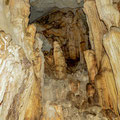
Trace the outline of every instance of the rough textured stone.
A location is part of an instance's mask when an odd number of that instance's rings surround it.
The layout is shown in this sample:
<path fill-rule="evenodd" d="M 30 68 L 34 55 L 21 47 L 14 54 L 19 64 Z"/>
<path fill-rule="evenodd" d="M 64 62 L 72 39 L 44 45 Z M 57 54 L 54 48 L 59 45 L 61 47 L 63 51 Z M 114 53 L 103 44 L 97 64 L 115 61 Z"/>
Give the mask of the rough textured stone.
<path fill-rule="evenodd" d="M 3 43 L 0 50 L 1 50 L 0 57 L 0 71 L 1 69 L 0 76 L 0 100 L 1 104 L 0 109 L 0 119 L 4 120 L 9 119 L 7 120 L 16 119 L 20 120 L 24 119 L 24 115 L 26 110 L 27 105 L 26 103 L 28 100 L 31 93 L 32 86 L 34 79 L 35 81 L 34 72 L 32 66 L 32 65 L 25 55 L 25 54 L 22 48 L 19 46 L 12 43 L 9 43 L 9 38 L 4 32 L 0 32 L 0 42 Z M 4 38 L 3 36 L 4 34 Z"/>
<path fill-rule="evenodd" d="M 84 5 L 85 9 L 84 10 L 88 18 L 88 20 L 90 31 L 90 38 L 92 45 L 95 45 L 96 47 L 93 47 L 96 51 L 96 48 L 97 47 L 101 47 L 100 48 L 97 54 L 95 51 L 96 61 L 98 61 L 98 57 L 100 57 L 99 62 L 101 63 L 97 66 L 98 72 L 95 76 L 95 85 L 98 92 L 99 104 L 102 108 L 107 109 L 111 109 L 115 114 L 119 116 L 119 100 L 118 100 L 120 95 L 119 94 L 119 74 L 117 74 L 119 70 L 119 68 L 117 68 L 119 65 L 119 57 L 118 52 L 119 54 L 119 49 L 117 48 L 119 43 L 119 27 L 118 29 L 119 23 L 119 19 L 120 17 L 119 12 L 117 9 L 119 8 L 115 8 L 115 0 L 113 3 L 113 0 L 103 0 L 105 1 L 100 0 L 96 0 L 96 2 L 93 0 L 85 0 L 85 4 Z M 95 36 L 93 36 L 97 34 L 100 33 L 96 37 L 96 39 L 94 39 Z M 100 21 L 99 25 L 98 22 L 95 24 L 96 21 Z M 100 50 L 102 52 L 99 54 Z M 113 29 L 112 26 L 115 26 Z M 101 30 L 98 32 L 97 31 L 97 30 Z M 106 29 L 104 28 L 108 28 L 108 30 Z M 114 117 L 110 119 L 114 119 Z M 102 23 L 103 20 L 104 23 Z M 93 13 L 95 12 L 96 14 Z M 94 6 L 94 10 L 93 8 Z M 104 47 L 103 46 L 104 43 Z"/>
<path fill-rule="evenodd" d="M 96 0 L 96 4 L 99 14 L 101 20 L 103 20 L 109 30 L 111 26 L 114 26 L 119 27 L 120 15 L 119 11 L 114 8 L 113 4 L 113 0 L 104 0 L 104 2 L 101 0 Z"/>
<path fill-rule="evenodd" d="M 42 43 L 44 44 L 44 40 L 37 35 L 36 35 L 36 28 L 33 24 L 28 26 L 29 16 L 30 10 L 29 0 L 0 0 L 0 15 L 1 19 L 0 26 L 0 120 L 65 120 L 96 120 L 107 119 L 103 117 L 105 116 L 109 119 L 113 119 L 117 117 L 112 110 L 112 105 L 111 110 L 106 107 L 102 111 L 101 107 L 89 105 L 87 98 L 92 97 L 95 92 L 95 88 L 91 84 L 87 84 L 88 82 L 88 75 L 86 71 L 82 67 L 82 65 L 78 64 L 78 69 L 73 73 L 67 74 L 67 78 L 64 80 L 54 79 L 50 76 L 46 74 L 43 80 L 44 70 L 44 59 L 42 51 L 41 53 Z M 51 65 L 55 62 L 56 68 L 59 78 L 63 78 L 64 74 L 66 74 L 65 60 L 59 43 L 54 42 L 54 61 L 52 55 L 47 56 Z M 52 1 L 48 1 L 44 0 L 45 4 L 41 7 L 39 5 L 36 1 L 31 1 L 32 7 L 33 9 L 35 4 L 37 10 L 41 8 L 46 12 L 50 8 L 56 7 L 56 6 L 60 8 L 65 7 L 71 7 L 73 8 L 81 5 L 81 0 L 75 0 L 77 1 L 70 0 Z M 105 57 L 104 59 L 100 60 L 100 68 L 102 68 L 102 73 L 105 74 L 105 80 L 107 83 L 107 78 L 109 75 L 109 69 L 105 73 L 104 70 L 107 66 L 111 71 L 111 66 L 108 67 L 106 61 Z M 109 55 L 110 61 L 112 65 L 113 72 L 116 77 L 115 78 L 116 82 L 118 77 L 115 72 L 117 67 L 119 71 L 119 69 L 116 63 L 113 67 L 114 60 L 111 54 L 106 50 Z M 116 49 L 115 48 L 112 52 L 114 51 L 115 56 L 119 56 Z M 76 27 L 72 26 L 77 32 L 73 34 L 72 37 L 77 33 L 79 34 L 79 30 L 76 30 Z M 79 23 L 81 22 L 76 20 L 79 27 L 83 27 Z M 107 96 L 108 102 L 114 103 L 108 100 L 113 97 L 111 96 L 108 98 Z M 53 74 L 54 72 L 49 68 L 50 74 Z M 109 95 L 110 93 L 114 94 L 114 87 L 112 93 L 109 89 Z M 64 36 L 63 28 L 60 33 Z M 110 83 L 106 85 L 108 90 Z M 56 32 L 52 31 L 57 35 L 61 35 Z M 87 85 L 87 97 L 86 94 L 86 83 Z M 112 48 L 116 46 L 115 41 Z M 60 40 L 62 41 L 64 40 L 60 36 Z M 51 48 L 46 50 L 51 52 Z M 118 104 L 116 101 L 115 109 Z M 116 94 L 113 98 L 116 100 Z M 96 44 L 101 43 L 103 42 L 96 42 Z M 60 13 L 58 15 L 61 20 Z M 109 35 L 111 35 L 111 31 L 109 31 Z M 51 36 L 51 31 L 48 31 L 50 34 Z M 100 76 L 101 71 L 98 72 Z M 48 5 L 45 5 L 47 1 Z M 114 35 L 112 32 L 112 38 Z M 104 94 L 107 94 L 106 90 Z M 116 40 L 119 38 L 119 34 L 117 39 Z M 52 3 L 54 4 L 52 7 Z M 90 22 L 92 22 L 92 18 Z M 110 74 L 112 75 L 112 71 Z M 103 98 L 105 97 L 103 94 Z M 114 82 L 114 80 L 111 81 Z"/>
<path fill-rule="evenodd" d="M 31 11 L 30 22 L 32 22 L 38 18 L 42 16 L 55 9 L 60 8 L 72 8 L 81 7 L 83 4 L 83 0 L 49 0 L 51 1 L 45 0 L 30 0 L 31 4 L 32 8 L 31 6 Z"/>
<path fill-rule="evenodd" d="M 41 111 L 41 89 L 43 74 L 44 66 L 43 62 L 44 62 L 42 53 L 41 52 L 41 47 L 42 45 L 40 41 L 39 42 L 38 46 L 40 47 L 39 48 L 35 48 L 35 35 L 36 29 L 34 25 L 32 25 L 28 26 L 28 21 L 29 21 L 28 17 L 30 12 L 29 11 L 30 6 L 29 4 L 29 0 L 12 0 L 8 1 L 2 0 L 0 2 L 0 17 L 1 15 L 0 29 L 5 31 L 6 32 L 0 31 L 1 51 L 0 55 L 1 57 L 1 77 L 1 82 L 0 86 L 1 88 L 0 94 L 1 98 L 1 106 L 0 119 L 5 120 L 15 120 L 32 119 L 32 120 L 36 119 L 40 119 Z M 12 41 L 9 46 L 10 36 L 4 33 L 9 33 L 11 35 Z"/>

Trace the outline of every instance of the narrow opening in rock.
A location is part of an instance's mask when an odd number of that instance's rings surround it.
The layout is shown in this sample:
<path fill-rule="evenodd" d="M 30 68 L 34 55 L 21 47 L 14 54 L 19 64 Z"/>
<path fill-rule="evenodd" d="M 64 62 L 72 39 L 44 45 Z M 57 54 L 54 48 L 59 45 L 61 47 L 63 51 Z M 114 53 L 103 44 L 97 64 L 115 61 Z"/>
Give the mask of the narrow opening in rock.
<path fill-rule="evenodd" d="M 45 69 L 46 73 L 48 71 L 53 68 L 54 69 L 50 72 L 52 73 L 55 69 L 56 66 L 55 61 L 56 63 L 55 59 L 54 42 L 57 41 L 61 50 L 60 49 L 61 52 L 57 54 L 63 54 L 60 59 L 64 57 L 66 66 L 66 72 L 69 73 L 73 73 L 77 70 L 79 69 L 80 65 L 86 67 L 85 64 L 86 64 L 84 58 L 83 52 L 88 49 L 90 48 L 90 46 L 88 38 L 88 28 L 86 20 L 86 17 L 82 9 L 83 8 L 77 7 L 79 8 L 55 8 L 53 9 L 49 12 L 39 18 L 38 18 L 33 22 L 36 24 L 37 30 L 37 35 L 38 33 L 40 38 L 43 42 L 42 51 L 43 51 L 45 58 Z M 60 58 L 55 58 L 58 59 Z"/>

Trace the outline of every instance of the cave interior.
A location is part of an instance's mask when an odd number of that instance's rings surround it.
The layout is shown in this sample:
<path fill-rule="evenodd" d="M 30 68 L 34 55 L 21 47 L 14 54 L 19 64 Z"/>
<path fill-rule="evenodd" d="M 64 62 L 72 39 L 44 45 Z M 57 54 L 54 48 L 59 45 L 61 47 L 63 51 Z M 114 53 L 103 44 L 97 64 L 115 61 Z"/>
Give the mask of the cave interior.
<path fill-rule="evenodd" d="M 0 26 L 0 120 L 120 120 L 120 60 L 120 50 L 119 46 L 120 42 L 120 0 L 47 0 L 0 0 L 0 15 L 1 19 Z"/>

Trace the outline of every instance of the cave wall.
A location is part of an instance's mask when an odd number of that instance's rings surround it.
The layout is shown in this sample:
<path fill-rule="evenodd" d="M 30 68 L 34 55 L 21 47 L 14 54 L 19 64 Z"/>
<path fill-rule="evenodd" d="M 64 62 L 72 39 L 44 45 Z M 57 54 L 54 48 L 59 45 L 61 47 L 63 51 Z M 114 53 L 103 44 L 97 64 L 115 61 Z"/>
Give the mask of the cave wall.
<path fill-rule="evenodd" d="M 0 67 L 1 71 L 0 76 L 0 119 L 3 120 L 27 120 L 32 119 L 30 120 L 40 119 L 41 113 L 41 85 L 43 77 L 44 66 L 43 62 L 44 62 L 43 54 L 41 52 L 42 43 L 40 39 L 36 47 L 35 45 L 37 40 L 35 42 L 35 37 L 36 29 L 34 25 L 28 25 L 30 10 L 29 0 L 1 0 L 0 3 L 0 15 L 1 19 L 0 26 L 0 44 L 1 42 L 0 51 Z"/>
<path fill-rule="evenodd" d="M 88 68 L 88 70 L 90 78 L 90 83 L 94 84 L 97 90 L 99 98 L 99 105 L 104 109 L 109 109 L 113 110 L 119 117 L 120 111 L 120 91 L 119 76 L 120 78 L 119 70 L 118 65 L 119 67 L 119 62 L 118 60 L 120 55 L 119 54 L 119 46 L 118 48 L 120 36 L 119 38 L 120 32 L 119 34 L 120 28 L 120 14 L 118 5 L 118 1 L 108 0 L 103 0 L 105 1 L 99 0 L 90 0 L 92 1 L 86 0 L 84 4 L 84 10 L 85 14 L 86 14 L 90 32 L 89 31 L 90 38 L 92 49 L 94 51 L 89 50 L 85 52 L 85 56 Z"/>

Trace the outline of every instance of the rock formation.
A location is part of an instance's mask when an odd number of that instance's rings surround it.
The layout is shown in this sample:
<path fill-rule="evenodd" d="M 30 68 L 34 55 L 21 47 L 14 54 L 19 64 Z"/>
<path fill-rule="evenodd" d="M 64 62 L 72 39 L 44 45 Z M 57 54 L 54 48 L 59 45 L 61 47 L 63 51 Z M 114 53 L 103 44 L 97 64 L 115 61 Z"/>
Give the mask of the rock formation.
<path fill-rule="evenodd" d="M 66 74 L 66 65 L 64 56 L 59 44 L 56 40 L 54 43 L 54 59 L 56 71 L 56 76 L 58 79 L 62 79 L 65 78 Z"/>
<path fill-rule="evenodd" d="M 118 52 L 119 54 L 119 48 L 116 46 L 120 43 L 118 43 L 119 35 L 119 13 L 118 9 L 113 6 L 113 2 L 112 0 L 107 0 L 103 1 L 99 0 L 90 0 L 92 1 L 86 0 L 84 4 L 84 10 L 87 16 L 89 28 L 90 30 L 90 40 L 92 44 L 92 46 L 94 45 L 95 47 L 92 47 L 95 52 L 96 61 L 97 63 L 97 67 L 98 71 L 94 78 L 96 90 L 97 90 L 99 98 L 99 105 L 101 105 L 103 109 L 111 109 L 118 117 L 119 115 L 119 109 L 120 111 L 119 104 L 119 73 L 118 75 L 119 68 L 117 68 L 119 65 L 119 60 L 118 62 L 119 57 Z M 92 69 L 94 69 L 89 74 L 91 79 L 91 73 L 94 77 L 93 71 L 96 71 L 96 69 L 93 65 Z M 86 62 L 89 63 L 89 60 L 91 59 L 91 56 L 87 57 L 87 51 L 86 53 Z M 88 71 L 89 71 L 90 65 L 90 64 L 88 64 Z M 114 2 L 118 4 L 118 1 Z M 91 64 L 92 64 L 93 61 L 91 61 Z M 106 25 L 106 30 L 105 28 Z"/>
<path fill-rule="evenodd" d="M 43 63 L 43 57 L 39 50 L 38 52 L 34 50 L 35 39 L 34 41 L 34 39 L 36 30 L 34 26 L 32 25 L 28 26 L 28 21 L 29 21 L 28 17 L 30 12 L 29 11 L 30 6 L 28 0 L 20 0 L 22 1 L 16 0 L 1 0 L 0 3 L 0 13 L 1 19 L 0 26 L 1 30 L 0 34 L 1 52 L 1 66 L 1 76 L 0 74 L 1 82 L 1 87 L 0 96 L 1 96 L 0 100 L 1 104 L 0 113 L 0 119 L 5 120 L 10 120 L 14 119 L 18 120 L 29 119 L 39 119 L 41 114 L 41 87 L 43 72 L 43 67 L 41 67 Z M 39 61 L 39 65 L 35 63 Z M 10 39 L 9 33 L 12 37 Z"/>
<path fill-rule="evenodd" d="M 41 5 L 42 0 L 0 0 L 0 77 L 0 120 L 80 120 L 100 119 L 105 120 L 120 120 L 120 78 L 119 55 L 120 51 L 119 47 L 120 41 L 120 4 L 119 0 L 83 0 L 75 0 L 77 1 L 69 0 L 60 0 L 50 1 L 44 0 Z M 84 2 L 84 9 L 80 9 Z M 85 70 L 87 65 L 87 71 Z M 30 4 L 31 6 L 31 12 L 30 9 Z M 29 24 L 34 21 L 36 22 Z M 49 4 L 45 4 L 49 2 Z"/>

